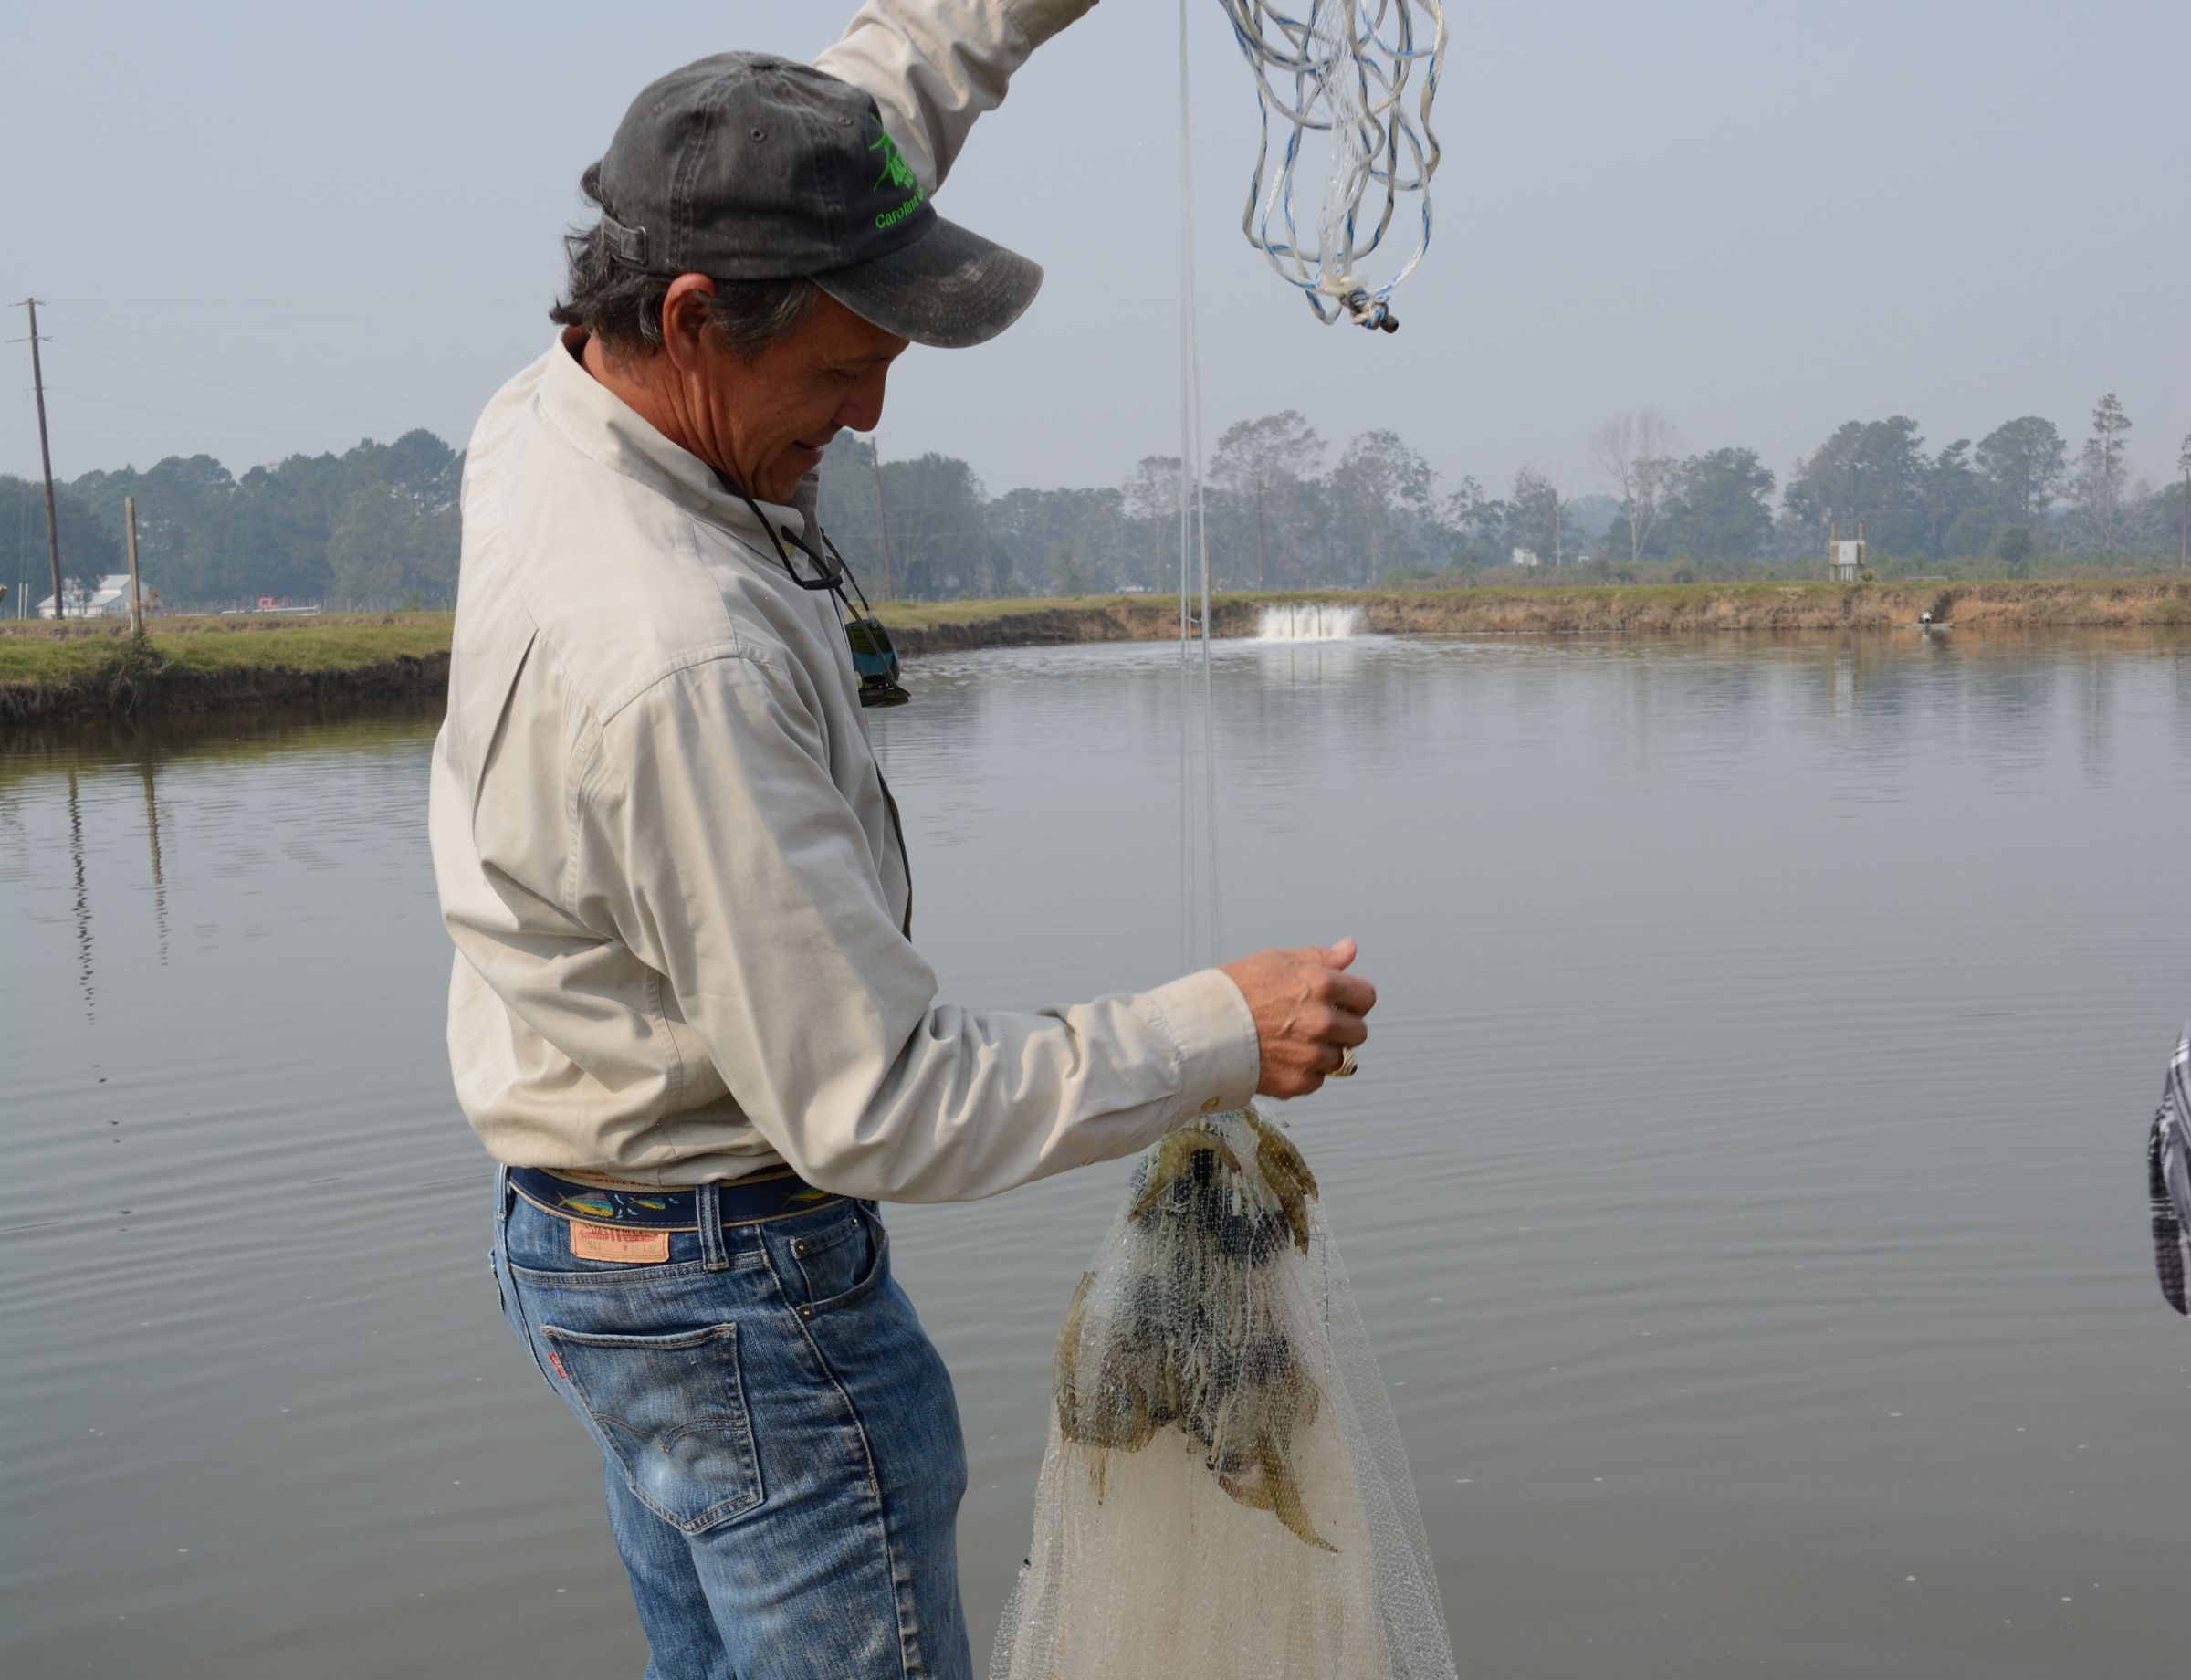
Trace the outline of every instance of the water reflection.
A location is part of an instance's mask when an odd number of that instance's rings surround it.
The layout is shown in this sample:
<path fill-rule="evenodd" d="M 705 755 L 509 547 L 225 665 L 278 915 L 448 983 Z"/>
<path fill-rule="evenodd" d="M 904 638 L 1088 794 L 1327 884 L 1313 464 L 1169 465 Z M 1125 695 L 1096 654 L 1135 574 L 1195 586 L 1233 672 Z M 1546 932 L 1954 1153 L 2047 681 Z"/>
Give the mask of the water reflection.
<path fill-rule="evenodd" d="M 164 874 L 152 756 L 148 753 L 137 761 L 142 790 L 155 922 L 159 941 L 159 961 L 163 967 L 168 958 L 168 932 Z"/>
<path fill-rule="evenodd" d="M 96 782 L 108 781 L 113 767 L 95 762 L 89 768 L 69 758 L 64 768 L 67 842 L 78 982 L 87 1022 L 96 1024 L 98 1004 L 92 898 L 87 852 L 94 838 L 86 832 L 87 776 Z M 135 760 L 134 769 L 142 797 L 145 858 L 158 965 L 164 967 L 170 955 L 165 864 L 162 854 L 155 754 L 147 748 Z"/>
<path fill-rule="evenodd" d="M 92 981 L 92 950 L 90 919 L 84 856 L 84 836 L 78 772 L 72 764 L 67 773 L 69 850 L 74 892 L 73 899 L 79 986 L 83 994 L 87 1021 L 96 1019 Z"/>
<path fill-rule="evenodd" d="M 383 751 L 392 736 L 415 742 L 429 739 L 439 719 L 431 709 L 409 705 L 336 713 L 104 724 L 77 730 L 24 729 L 0 733 L 0 814 L 14 840 L 14 860 L 0 859 L 0 887 L 36 893 L 37 836 L 30 823 L 50 788 L 58 832 L 50 837 L 67 856 L 66 874 L 47 888 L 67 900 L 71 924 L 73 964 L 86 1022 L 96 1023 L 99 1013 L 101 925 L 113 936 L 112 900 L 141 895 L 145 899 L 153 965 L 166 967 L 173 949 L 170 896 L 173 824 L 163 815 L 162 777 L 203 772 L 219 778 L 297 758 L 340 761 L 369 748 Z M 286 835 L 285 849 L 311 867 L 328 867 L 309 837 L 341 814 L 309 800 L 267 829 L 231 838 L 214 868 L 245 877 L 264 868 L 268 857 L 257 843 L 271 831 Z"/>
<path fill-rule="evenodd" d="M 1452 1621 L 1484 1674 L 1590 1674 L 1614 1648 L 1633 1680 L 1810 1671 L 1897 1679 L 2165 1674 L 2181 1641 L 2175 1461 L 2186 1381 L 2135 1207 L 2154 1068 L 2191 994 L 2181 836 L 2191 823 L 2191 660 L 2182 641 L 2103 635 L 1992 642 L 1865 636 L 1588 643 L 1518 638 L 1218 648 L 1213 677 L 1224 919 L 1238 943 L 1360 934 L 1385 999 L 1363 1077 L 1296 1112 L 1398 1407 Z M 0 1007 L 9 1071 L 10 1172 L 0 1175 L 0 1509 L 38 1513 L 37 1542 L 0 1554 L 0 1671 L 237 1677 L 637 1670 L 645 1661 L 600 1524 L 597 1456 L 507 1337 L 479 1251 L 488 1170 L 452 1103 L 441 1013 L 448 964 L 422 832 L 430 713 L 12 739 L 0 751 Z M 954 1001 L 1018 1007 L 1146 984 L 1174 960 L 1180 795 L 1176 650 L 1115 646 L 917 661 L 914 707 L 872 719 L 915 852 L 922 944 Z M 957 1378 L 972 1466 L 960 1551 L 978 1654 L 1024 1549 L 1056 1320 L 1121 1187 L 1106 1167 L 975 1207 L 890 1211 L 895 1256 Z"/>
<path fill-rule="evenodd" d="M 2105 787 L 2112 771 L 2116 698 L 2114 686 L 2115 671 L 2112 662 L 2095 659 L 2083 662 L 2075 672 L 2081 751 L 2081 770 L 2086 785 L 2095 788 Z"/>

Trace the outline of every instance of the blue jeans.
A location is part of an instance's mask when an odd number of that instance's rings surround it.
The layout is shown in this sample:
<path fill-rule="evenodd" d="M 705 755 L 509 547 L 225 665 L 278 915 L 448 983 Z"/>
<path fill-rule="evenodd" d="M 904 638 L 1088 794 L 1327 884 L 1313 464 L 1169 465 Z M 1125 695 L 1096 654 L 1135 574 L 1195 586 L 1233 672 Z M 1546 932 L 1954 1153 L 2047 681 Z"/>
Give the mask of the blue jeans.
<path fill-rule="evenodd" d="M 970 1680 L 970 1660 L 956 1578 L 955 1522 L 966 1479 L 962 1435 L 949 1376 L 889 1269 L 887 1237 L 871 1202 L 843 1202 L 769 1223 L 724 1225 L 703 1192 L 699 1231 L 670 1233 L 667 1262 L 635 1265 L 574 1258 L 567 1222 L 519 1195 L 498 1171 L 493 1263 L 505 1313 L 552 1389 L 568 1402 L 603 1451 L 609 1516 L 651 1653 L 648 1680 Z"/>

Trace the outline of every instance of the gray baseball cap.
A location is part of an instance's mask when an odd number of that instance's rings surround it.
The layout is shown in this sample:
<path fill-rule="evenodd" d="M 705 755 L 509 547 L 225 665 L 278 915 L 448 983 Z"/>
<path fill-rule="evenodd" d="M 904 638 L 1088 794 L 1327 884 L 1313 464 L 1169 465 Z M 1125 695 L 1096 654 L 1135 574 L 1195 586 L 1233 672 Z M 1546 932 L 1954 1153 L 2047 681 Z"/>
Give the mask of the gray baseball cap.
<path fill-rule="evenodd" d="M 818 69 L 763 53 L 723 53 L 700 59 L 655 80 L 633 101 L 600 164 L 603 234 L 617 261 L 654 275 L 701 273 L 721 280 L 805 278 L 865 320 L 917 343 L 949 348 L 978 344 L 1002 331 L 1023 312 L 1042 283 L 1040 266 L 940 216 L 884 127 L 875 100 L 854 86 Z"/>

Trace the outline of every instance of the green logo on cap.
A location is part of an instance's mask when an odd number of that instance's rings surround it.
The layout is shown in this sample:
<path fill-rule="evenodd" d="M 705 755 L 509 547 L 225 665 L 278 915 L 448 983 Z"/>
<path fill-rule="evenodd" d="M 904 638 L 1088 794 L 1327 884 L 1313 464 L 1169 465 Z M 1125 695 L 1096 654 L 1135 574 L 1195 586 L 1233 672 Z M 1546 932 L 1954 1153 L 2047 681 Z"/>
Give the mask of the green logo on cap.
<path fill-rule="evenodd" d="M 925 200 L 925 190 L 886 131 L 867 149 L 882 152 L 885 167 L 874 184 L 878 191 L 894 189 L 908 194 L 894 208 L 878 213 L 874 223 L 879 228 L 888 228 L 916 211 Z"/>

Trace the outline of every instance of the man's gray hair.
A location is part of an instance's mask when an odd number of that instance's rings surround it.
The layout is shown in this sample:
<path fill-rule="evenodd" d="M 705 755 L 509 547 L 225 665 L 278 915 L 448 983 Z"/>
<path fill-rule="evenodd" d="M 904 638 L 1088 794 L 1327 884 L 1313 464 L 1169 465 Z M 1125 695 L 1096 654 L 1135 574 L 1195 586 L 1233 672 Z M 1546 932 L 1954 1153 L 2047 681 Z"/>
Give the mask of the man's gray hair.
<path fill-rule="evenodd" d="M 568 265 L 567 296 L 549 311 L 558 325 L 576 326 L 613 350 L 644 354 L 663 347 L 662 311 L 673 278 L 645 273 L 622 264 L 609 249 L 599 220 L 590 227 L 573 228 L 564 238 Z M 812 314 L 820 292 L 809 279 L 794 278 L 754 280 L 717 280 L 709 323 L 733 352 L 750 363 L 803 323 Z M 590 203 L 601 207 L 600 164 L 595 163 L 582 176 L 581 190 Z"/>

